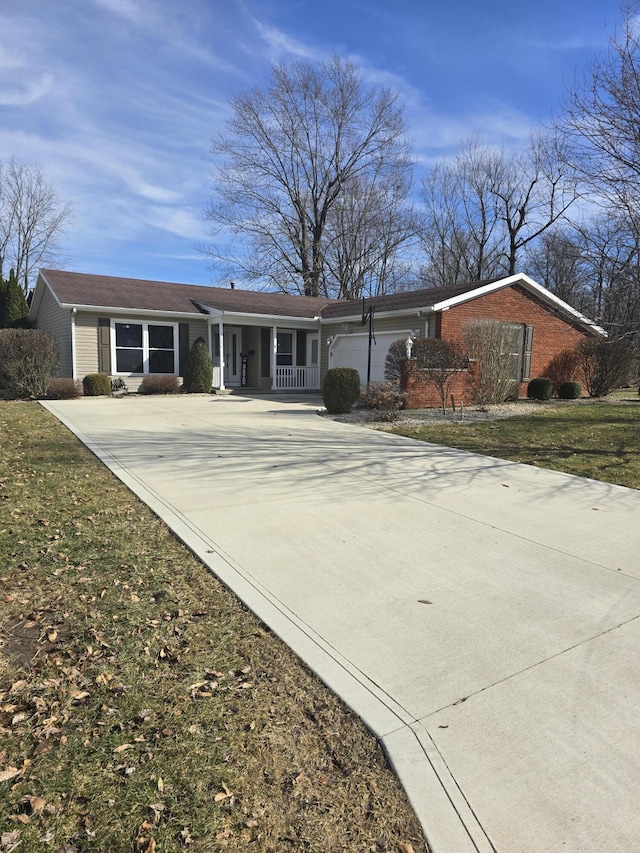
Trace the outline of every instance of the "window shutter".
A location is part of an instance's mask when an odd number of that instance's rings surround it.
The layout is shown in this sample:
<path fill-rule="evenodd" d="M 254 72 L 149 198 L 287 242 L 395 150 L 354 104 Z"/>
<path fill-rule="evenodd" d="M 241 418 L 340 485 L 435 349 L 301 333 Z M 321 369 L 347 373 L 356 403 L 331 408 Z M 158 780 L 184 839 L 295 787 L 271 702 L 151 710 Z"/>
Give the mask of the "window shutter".
<path fill-rule="evenodd" d="M 110 318 L 98 318 L 98 371 L 102 373 L 111 374 L 111 341 Z"/>
<path fill-rule="evenodd" d="M 528 324 L 525 328 L 524 357 L 523 364 L 523 381 L 527 381 L 531 379 L 532 354 L 533 346 L 533 342 L 534 326 Z"/>
<path fill-rule="evenodd" d="M 190 349 L 189 344 L 189 323 L 179 323 L 179 342 L 178 346 L 179 350 L 179 375 L 184 377 L 184 372 Z"/>

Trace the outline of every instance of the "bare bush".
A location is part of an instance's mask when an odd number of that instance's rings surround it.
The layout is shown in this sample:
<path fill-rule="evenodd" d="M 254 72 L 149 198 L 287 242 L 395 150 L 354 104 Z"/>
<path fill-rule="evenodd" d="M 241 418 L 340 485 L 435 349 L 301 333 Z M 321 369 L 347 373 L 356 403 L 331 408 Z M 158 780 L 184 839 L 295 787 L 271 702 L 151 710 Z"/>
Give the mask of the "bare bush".
<path fill-rule="evenodd" d="M 464 325 L 463 336 L 470 358 L 476 360 L 477 370 L 477 379 L 473 394 L 475 402 L 482 405 L 501 403 L 517 394 L 519 389 L 519 383 L 516 378 L 518 366 L 519 330 L 513 325 L 497 320 L 471 320 Z"/>
<path fill-rule="evenodd" d="M 402 408 L 404 402 L 405 396 L 399 389 L 397 384 L 392 382 L 379 382 L 372 383 L 366 388 L 362 389 L 359 400 L 359 404 L 366 408 L 384 413 L 387 417 L 395 413 Z"/>
<path fill-rule="evenodd" d="M 154 395 L 175 394 L 180 392 L 180 386 L 178 377 L 171 375 L 149 375 L 144 377 L 137 392 L 141 394 Z"/>
<path fill-rule="evenodd" d="M 628 383 L 633 363 L 632 349 L 625 340 L 600 340 L 589 338 L 580 342 L 578 349 L 580 364 L 587 391 L 590 397 L 604 397 L 617 387 L 623 387 Z"/>
<path fill-rule="evenodd" d="M 51 399 L 78 399 L 82 394 L 82 385 L 80 381 L 69 378 L 54 378 L 49 381 L 46 390 L 46 396 Z"/>
<path fill-rule="evenodd" d="M 0 329 L 0 386 L 16 397 L 40 397 L 45 396 L 49 382 L 58 372 L 59 351 L 57 343 L 51 335 L 41 330 L 29 329 Z"/>

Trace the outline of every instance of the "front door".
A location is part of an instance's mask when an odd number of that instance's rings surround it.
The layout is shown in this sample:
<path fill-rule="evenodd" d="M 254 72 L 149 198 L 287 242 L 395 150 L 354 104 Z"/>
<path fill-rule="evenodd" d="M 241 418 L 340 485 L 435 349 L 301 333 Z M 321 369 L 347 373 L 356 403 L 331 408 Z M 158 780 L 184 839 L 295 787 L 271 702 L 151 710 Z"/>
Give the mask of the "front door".
<path fill-rule="evenodd" d="M 241 379 L 241 346 L 242 330 L 238 327 L 225 327 L 224 332 L 224 357 L 225 373 L 224 377 L 225 385 L 232 386 L 239 386 Z"/>

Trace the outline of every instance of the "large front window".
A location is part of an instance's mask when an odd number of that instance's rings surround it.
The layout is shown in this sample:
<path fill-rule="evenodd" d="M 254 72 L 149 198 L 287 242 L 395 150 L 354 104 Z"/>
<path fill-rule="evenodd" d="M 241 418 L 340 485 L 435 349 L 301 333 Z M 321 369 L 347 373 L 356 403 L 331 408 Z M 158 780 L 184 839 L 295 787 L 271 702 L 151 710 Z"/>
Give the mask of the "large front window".
<path fill-rule="evenodd" d="M 114 333 L 113 337 L 115 353 L 115 372 L 125 374 L 176 374 L 176 325 L 144 322 L 117 322 L 112 323 Z"/>

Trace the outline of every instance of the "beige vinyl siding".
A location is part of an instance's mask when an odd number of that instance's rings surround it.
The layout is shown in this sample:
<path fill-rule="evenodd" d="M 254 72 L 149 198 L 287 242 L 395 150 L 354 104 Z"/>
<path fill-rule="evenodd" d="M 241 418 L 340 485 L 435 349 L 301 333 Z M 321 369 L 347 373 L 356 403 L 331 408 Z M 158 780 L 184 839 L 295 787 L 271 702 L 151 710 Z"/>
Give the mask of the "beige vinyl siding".
<path fill-rule="evenodd" d="M 78 312 L 75 319 L 76 331 L 76 360 L 77 378 L 81 380 L 86 375 L 98 372 L 98 315 L 86 314 Z"/>
<path fill-rule="evenodd" d="M 59 351 L 59 376 L 65 378 L 70 378 L 72 374 L 72 320 L 71 309 L 60 307 L 48 287 L 44 288 L 37 321 L 37 328 L 47 332 L 54 336 L 58 343 Z"/>
<path fill-rule="evenodd" d="M 107 310 L 96 313 L 79 312 L 76 316 L 76 350 L 77 378 L 82 379 L 86 374 L 98 372 L 98 317 L 112 317 Z M 191 347 L 196 339 L 201 336 L 208 343 L 207 321 L 199 318 L 194 321 L 189 321 L 189 346 Z M 134 316 L 116 318 L 136 322 L 163 322 L 156 316 L 137 314 Z M 123 376 L 129 391 L 137 391 L 142 381 L 143 376 Z M 185 322 L 184 320 L 178 321 L 168 317 L 166 323 Z"/>

